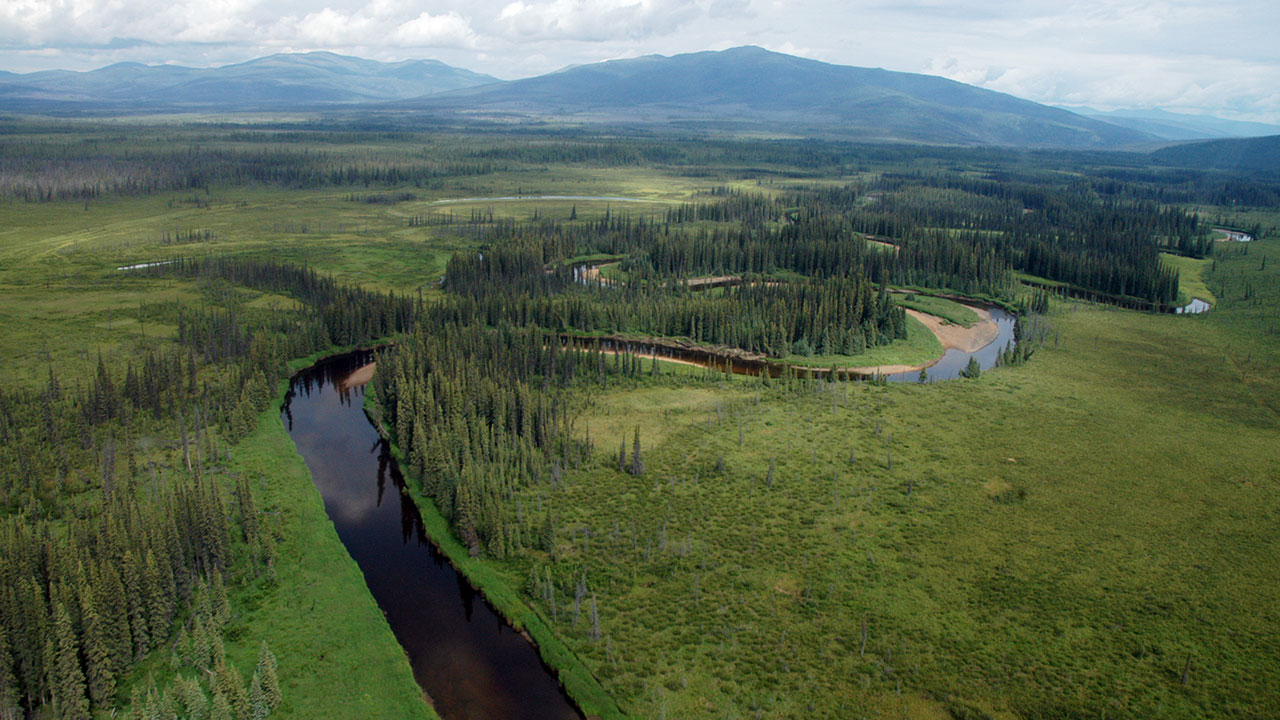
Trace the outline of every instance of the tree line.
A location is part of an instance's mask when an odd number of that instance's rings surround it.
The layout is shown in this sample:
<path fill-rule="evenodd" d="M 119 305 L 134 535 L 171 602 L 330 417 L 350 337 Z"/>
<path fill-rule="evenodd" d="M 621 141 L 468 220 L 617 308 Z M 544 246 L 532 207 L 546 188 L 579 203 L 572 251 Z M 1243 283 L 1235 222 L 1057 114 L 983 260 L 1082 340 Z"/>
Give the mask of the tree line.
<path fill-rule="evenodd" d="M 173 263 L 134 272 L 187 277 L 202 285 L 208 302 L 200 308 L 158 302 L 145 310 L 177 325 L 175 342 L 153 348 L 115 368 L 100 358 L 90 379 L 65 382 L 52 367 L 43 388 L 0 391 L 0 666 L 0 718 L 51 712 L 59 717 L 86 718 L 93 709 L 111 710 L 120 704 L 119 689 L 138 662 L 158 651 L 175 653 L 175 666 L 196 671 L 170 688 L 139 690 L 132 705 L 135 712 L 179 708 L 190 716 L 261 720 L 279 701 L 272 654 L 266 649 L 250 683 L 227 664 L 220 640 L 228 612 L 202 613 L 203 604 L 224 605 L 226 582 L 274 582 L 276 527 L 261 517 L 248 477 L 233 477 L 224 470 L 229 446 L 247 434 L 270 403 L 291 359 L 333 346 L 363 342 L 408 330 L 418 309 L 408 299 L 341 286 L 311 270 L 272 263 L 227 258 Z M 286 294 L 302 303 L 297 310 L 248 311 L 238 301 L 234 285 Z"/>

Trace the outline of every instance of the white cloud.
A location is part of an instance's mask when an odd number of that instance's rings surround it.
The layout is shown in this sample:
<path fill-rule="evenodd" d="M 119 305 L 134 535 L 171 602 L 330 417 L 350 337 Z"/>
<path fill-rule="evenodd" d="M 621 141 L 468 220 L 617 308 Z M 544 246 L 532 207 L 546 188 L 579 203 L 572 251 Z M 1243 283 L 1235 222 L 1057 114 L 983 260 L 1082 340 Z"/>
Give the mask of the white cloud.
<path fill-rule="evenodd" d="M 466 20 L 455 12 L 437 15 L 424 12 L 415 18 L 399 26 L 392 35 L 392 39 L 401 46 L 408 47 L 475 47 L 477 43 L 477 35 Z"/>
<path fill-rule="evenodd" d="M 507 37 L 526 40 L 556 40 L 603 41 L 623 38 L 638 39 L 671 33 L 704 11 L 693 0 L 550 0 L 543 2 L 516 0 L 502 8 L 497 17 L 497 25 Z"/>
<path fill-rule="evenodd" d="M 382 47 L 407 48 L 471 48 L 477 45 L 477 35 L 465 18 L 456 12 L 451 11 L 438 14 L 416 10 L 413 4 L 387 0 L 381 0 L 349 12 L 327 7 L 301 16 L 282 17 L 266 31 L 265 44 L 292 48 L 303 47 L 314 49 L 340 49 Z"/>

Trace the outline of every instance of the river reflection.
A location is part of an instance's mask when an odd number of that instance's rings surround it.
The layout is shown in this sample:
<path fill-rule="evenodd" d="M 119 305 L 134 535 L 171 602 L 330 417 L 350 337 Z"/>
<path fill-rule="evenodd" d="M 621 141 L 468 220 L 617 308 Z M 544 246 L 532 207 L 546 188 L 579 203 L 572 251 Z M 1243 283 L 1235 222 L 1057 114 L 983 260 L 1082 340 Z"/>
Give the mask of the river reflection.
<path fill-rule="evenodd" d="M 447 720 L 565 720 L 581 718 L 528 640 L 510 627 L 460 576 L 427 538 L 417 506 L 401 492 L 404 482 L 387 446 L 363 413 L 363 386 L 345 387 L 342 381 L 356 369 L 372 361 L 372 352 L 361 351 L 321 361 L 293 378 L 281 415 L 308 467 L 343 544 L 362 570 L 368 587 L 408 656 L 414 675 L 439 714 Z"/>

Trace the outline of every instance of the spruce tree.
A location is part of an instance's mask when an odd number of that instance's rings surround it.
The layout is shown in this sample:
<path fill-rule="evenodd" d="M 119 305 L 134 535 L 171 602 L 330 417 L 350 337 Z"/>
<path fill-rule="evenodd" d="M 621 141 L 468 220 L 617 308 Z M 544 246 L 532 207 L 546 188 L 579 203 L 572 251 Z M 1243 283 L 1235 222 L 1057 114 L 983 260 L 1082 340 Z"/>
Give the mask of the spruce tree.
<path fill-rule="evenodd" d="M 141 575 L 135 555 L 127 551 L 124 560 L 124 591 L 128 612 L 130 630 L 131 629 L 133 660 L 141 659 L 151 648 L 150 632 L 148 627 Z"/>
<path fill-rule="evenodd" d="M 186 720 L 204 720 L 209 714 L 209 702 L 196 678 L 187 678 L 179 677 L 176 681 L 176 690 L 186 715 Z"/>
<path fill-rule="evenodd" d="M 0 623 L 0 720 L 21 720 L 23 714 L 19 704 L 19 690 L 14 672 L 14 662 L 3 623 Z"/>
<path fill-rule="evenodd" d="M 215 570 L 212 574 L 209 584 L 211 609 L 213 618 L 216 622 L 216 628 L 219 629 L 230 621 L 231 612 L 221 571 Z"/>
<path fill-rule="evenodd" d="M 630 473 L 636 476 L 640 476 L 644 474 L 645 468 L 642 458 L 640 437 L 638 425 L 635 427 L 632 456 L 630 466 Z"/>
<path fill-rule="evenodd" d="M 249 709 L 248 720 L 265 720 L 270 713 L 270 707 L 265 693 L 260 675 L 255 672 L 251 679 L 248 695 L 248 707 Z"/>
<path fill-rule="evenodd" d="M 242 678 L 238 672 L 226 662 L 225 658 L 216 665 L 214 682 L 216 691 L 227 701 L 235 718 L 245 718 L 249 716 L 249 698 Z"/>
<path fill-rule="evenodd" d="M 143 567 L 144 578 L 143 587 L 145 588 L 149 635 L 154 645 L 159 645 L 168 637 L 174 603 L 166 590 L 166 584 L 161 576 L 162 571 L 152 551 L 147 550 Z"/>
<path fill-rule="evenodd" d="M 113 659 L 105 635 L 104 624 L 93 603 L 91 593 L 88 587 L 82 584 L 80 591 L 82 625 L 84 630 L 83 649 L 89 696 L 96 707 L 108 707 L 115 693 L 116 684 Z"/>
<path fill-rule="evenodd" d="M 282 697 L 278 679 L 278 667 L 276 658 L 265 642 L 261 644 L 256 673 L 261 678 L 262 686 L 267 698 L 270 710 L 275 710 L 281 703 Z"/>
<path fill-rule="evenodd" d="M 239 720 L 233 708 L 231 703 L 219 688 L 215 687 L 213 691 L 209 718 L 212 720 Z"/>
<path fill-rule="evenodd" d="M 54 701 L 60 715 L 68 720 L 87 720 L 89 716 L 89 701 L 86 695 L 86 684 L 79 657 L 79 647 L 70 615 L 62 603 L 58 602 L 55 608 L 54 621 L 54 637 L 56 641 L 53 686 Z"/>

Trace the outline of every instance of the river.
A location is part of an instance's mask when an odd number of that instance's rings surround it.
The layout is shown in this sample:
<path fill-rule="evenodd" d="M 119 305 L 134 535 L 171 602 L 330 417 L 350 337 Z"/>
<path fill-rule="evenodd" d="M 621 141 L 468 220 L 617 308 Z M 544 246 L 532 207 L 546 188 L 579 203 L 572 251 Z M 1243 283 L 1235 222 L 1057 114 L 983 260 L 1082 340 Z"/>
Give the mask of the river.
<path fill-rule="evenodd" d="M 321 494 L 327 512 L 349 554 L 360 567 L 368 587 L 406 653 L 414 676 L 444 720 L 578 720 L 582 718 L 527 638 L 513 629 L 454 569 L 425 534 L 419 510 L 410 497 L 401 493 L 404 483 L 395 460 L 363 410 L 364 385 L 347 387 L 343 384 L 355 371 L 373 361 L 371 351 L 360 351 L 323 360 L 294 376 L 282 407 L 282 417 Z"/>
<path fill-rule="evenodd" d="M 767 372 L 770 377 L 780 377 L 786 370 L 786 365 L 777 360 L 735 358 L 723 356 L 708 349 L 669 346 L 648 342 L 606 338 L 600 339 L 568 335 L 562 335 L 561 340 L 586 349 L 598 343 L 605 352 L 618 352 L 640 355 L 648 358 L 655 357 L 742 375 L 759 375 Z M 948 348 L 941 357 L 926 366 L 928 382 L 960 378 L 971 357 L 976 358 L 982 371 L 995 367 L 1001 351 L 1014 345 L 1015 316 L 996 306 L 987 309 L 998 328 L 998 334 L 992 342 L 972 352 Z M 843 380 L 869 379 L 877 376 L 890 382 L 920 382 L 919 369 L 896 373 L 852 372 L 837 369 L 837 378 Z M 829 369 L 819 367 L 807 369 L 792 367 L 798 376 L 825 376 Z"/>
<path fill-rule="evenodd" d="M 628 203 L 669 203 L 669 200 L 653 199 L 619 196 L 562 195 L 517 195 L 511 196 L 472 197 L 440 199 L 431 201 L 430 205 L 438 205 L 468 203 L 498 202 L 548 201 L 598 201 Z"/>

